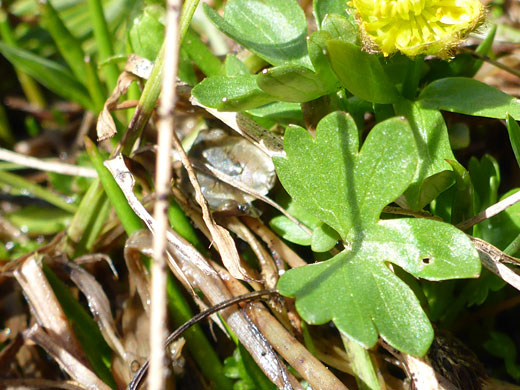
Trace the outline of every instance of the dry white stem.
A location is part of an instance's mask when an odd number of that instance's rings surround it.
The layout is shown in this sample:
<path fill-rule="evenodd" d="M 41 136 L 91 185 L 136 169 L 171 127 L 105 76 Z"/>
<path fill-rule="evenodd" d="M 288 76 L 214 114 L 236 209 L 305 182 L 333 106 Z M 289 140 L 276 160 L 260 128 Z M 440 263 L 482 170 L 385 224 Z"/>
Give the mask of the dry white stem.
<path fill-rule="evenodd" d="M 517 203 L 520 201 L 520 191 L 519 191 L 497 203 L 491 206 L 479 213 L 475 216 L 469 219 L 458 224 L 457 228 L 464 231 L 473 226 L 483 221 L 496 215 Z"/>
<path fill-rule="evenodd" d="M 18 378 L 16 379 L 2 379 L 2 384 L 5 390 L 30 390 L 35 389 L 42 390 L 46 389 L 53 390 L 61 389 L 62 390 L 89 390 L 84 386 L 74 381 L 60 381 L 50 380 L 38 378 Z"/>
<path fill-rule="evenodd" d="M 166 5 L 166 32 L 163 46 L 164 54 L 162 89 L 162 99 L 158 109 L 159 119 L 157 124 L 158 132 L 158 150 L 156 162 L 156 198 L 154 206 L 154 216 L 156 223 L 156 233 L 153 238 L 154 261 L 152 267 L 151 315 L 150 328 L 150 374 L 148 382 L 148 389 L 152 390 L 166 388 L 167 376 L 171 373 L 168 366 L 166 350 L 164 346 L 168 334 L 167 325 L 167 272 L 166 261 L 167 231 L 169 227 L 167 215 L 169 191 L 171 178 L 171 152 L 172 136 L 175 130 L 174 112 L 176 99 L 176 85 L 179 45 L 179 30 L 180 0 L 167 0 Z"/>
<path fill-rule="evenodd" d="M 19 153 L 13 152 L 3 148 L 0 148 L 0 160 L 11 162 L 27 167 L 44 171 L 73 176 L 77 176 L 97 178 L 97 173 L 95 169 L 59 162 L 47 161 L 37 158 L 24 155 Z"/>

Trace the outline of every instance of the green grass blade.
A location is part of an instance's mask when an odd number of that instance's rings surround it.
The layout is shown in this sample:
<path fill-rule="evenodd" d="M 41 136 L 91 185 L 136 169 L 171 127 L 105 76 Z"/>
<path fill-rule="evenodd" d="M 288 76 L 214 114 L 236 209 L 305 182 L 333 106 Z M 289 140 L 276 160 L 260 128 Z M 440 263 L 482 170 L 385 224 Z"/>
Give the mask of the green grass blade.
<path fill-rule="evenodd" d="M 120 188 L 107 168 L 103 165 L 104 159 L 93 142 L 89 138 L 85 138 L 85 146 L 90 159 L 94 167 L 98 173 L 98 176 L 109 199 L 121 221 L 126 232 L 129 235 L 136 231 L 145 228 L 144 224 L 138 216 L 134 212 L 128 203 L 126 198 Z"/>
<path fill-rule="evenodd" d="M 77 207 L 73 204 L 67 202 L 58 195 L 40 186 L 17 175 L 4 171 L 0 171 L 0 183 L 6 184 L 18 190 L 27 192 L 38 198 L 42 199 L 55 206 L 65 211 L 72 213 L 76 211 Z"/>
<path fill-rule="evenodd" d="M 102 4 L 100 0 L 88 0 L 88 6 L 94 34 L 98 49 L 100 62 L 107 60 L 115 54 L 112 43 L 113 38 L 110 34 L 103 10 Z M 110 63 L 103 67 L 103 71 L 105 75 L 107 84 L 110 90 L 112 90 L 116 87 L 119 74 L 119 69 L 115 63 Z"/>
<path fill-rule="evenodd" d="M 107 96 L 106 95 L 105 87 L 98 77 L 98 69 L 95 61 L 91 58 L 87 57 L 85 61 L 86 69 L 86 76 L 87 82 L 86 86 L 92 99 L 96 114 L 102 111 Z"/>
<path fill-rule="evenodd" d="M 200 69 L 206 76 L 209 76 L 223 74 L 223 65 L 219 59 L 211 51 L 207 46 L 192 29 L 188 29 L 184 40 L 183 41 L 182 46 L 188 55 L 188 56 Z"/>
<path fill-rule="evenodd" d="M 194 14 L 199 3 L 199 0 L 186 0 L 183 5 L 180 18 L 179 25 L 179 32 L 180 42 L 183 42 L 185 36 Z"/>
<path fill-rule="evenodd" d="M 79 82 L 75 78 L 68 69 L 57 63 L 37 55 L 25 50 L 12 47 L 0 42 L 0 53 L 4 55 L 12 64 L 28 74 L 40 83 L 63 98 L 76 102 L 88 109 L 92 109 L 92 102 L 88 93 L 84 86 Z"/>
<path fill-rule="evenodd" d="M 106 343 L 96 323 L 85 309 L 73 296 L 66 285 L 62 282 L 50 268 L 44 264 L 42 268 L 44 272 L 74 331 L 95 373 L 108 385 L 115 390 L 116 384 L 110 370 L 113 352 Z"/>
<path fill-rule="evenodd" d="M 38 85 L 29 75 L 25 73 L 16 66 L 15 65 L 15 70 L 22 89 L 28 101 L 38 107 L 44 107 L 46 104 L 45 100 Z M 18 46 L 7 17 L 6 12 L 2 9 L 0 9 L 0 36 L 5 44 L 15 47 Z"/>
<path fill-rule="evenodd" d="M 0 105 L 0 143 L 2 143 L 6 146 L 10 147 L 14 144 L 15 140 L 10 127 L 4 107 L 1 103 Z"/>
<path fill-rule="evenodd" d="M 67 230 L 67 241 L 63 250 L 73 258 L 77 257 L 89 252 L 101 230 L 110 210 L 110 203 L 98 179 L 91 184 L 91 185 L 82 199 L 78 208 Z"/>
<path fill-rule="evenodd" d="M 52 5 L 49 0 L 46 0 L 40 3 L 41 17 L 40 22 L 45 29 L 50 33 L 60 53 L 72 71 L 75 76 L 83 85 L 87 85 L 85 66 L 85 54 L 81 46 L 81 42 L 72 35 L 61 19 L 60 16 Z"/>

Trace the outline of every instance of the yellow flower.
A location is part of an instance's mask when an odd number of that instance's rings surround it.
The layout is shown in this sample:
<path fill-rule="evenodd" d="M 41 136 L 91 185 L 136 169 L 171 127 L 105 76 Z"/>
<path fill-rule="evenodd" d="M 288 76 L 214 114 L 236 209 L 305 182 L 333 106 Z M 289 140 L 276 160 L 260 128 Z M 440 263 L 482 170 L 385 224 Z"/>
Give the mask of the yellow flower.
<path fill-rule="evenodd" d="M 353 0 L 348 4 L 355 8 L 356 18 L 360 26 L 362 35 L 365 45 L 368 49 L 378 49 L 386 56 L 399 51 L 408 56 L 413 57 L 420 54 L 445 55 L 472 31 L 482 23 L 484 16 L 484 9 L 479 0 Z"/>

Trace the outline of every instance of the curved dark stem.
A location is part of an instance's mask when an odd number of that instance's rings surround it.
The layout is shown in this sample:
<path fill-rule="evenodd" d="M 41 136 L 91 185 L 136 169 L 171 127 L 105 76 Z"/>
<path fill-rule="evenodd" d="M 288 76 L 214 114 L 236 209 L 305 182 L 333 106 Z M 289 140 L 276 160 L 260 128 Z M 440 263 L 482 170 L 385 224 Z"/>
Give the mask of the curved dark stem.
<path fill-rule="evenodd" d="M 277 295 L 280 293 L 275 289 L 264 290 L 256 291 L 229 299 L 207 309 L 197 314 L 191 319 L 182 325 L 169 335 L 165 343 L 165 348 L 170 344 L 186 330 L 201 320 L 223 309 L 238 303 L 245 302 L 273 295 Z M 129 384 L 126 390 L 137 390 L 143 382 L 147 374 L 149 365 L 149 359 L 139 369 Z"/>

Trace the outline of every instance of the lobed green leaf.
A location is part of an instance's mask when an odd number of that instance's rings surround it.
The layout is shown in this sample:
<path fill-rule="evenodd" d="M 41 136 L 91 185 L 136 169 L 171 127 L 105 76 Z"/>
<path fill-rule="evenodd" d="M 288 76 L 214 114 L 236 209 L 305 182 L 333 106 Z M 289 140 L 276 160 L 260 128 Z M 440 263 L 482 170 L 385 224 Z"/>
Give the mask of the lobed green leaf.
<path fill-rule="evenodd" d="M 281 182 L 296 203 L 309 213 L 338 232 L 348 248 L 330 260 L 290 270 L 279 279 L 278 288 L 282 294 L 296 298 L 296 307 L 304 320 L 314 324 L 322 324 L 332 320 L 341 332 L 367 348 L 375 344 L 379 335 L 398 350 L 415 355 L 424 355 L 433 339 L 433 330 L 414 293 L 393 271 L 387 263 L 392 263 L 414 276 L 431 280 L 476 277 L 480 271 L 479 257 L 468 237 L 453 226 L 436 221 L 423 219 L 404 219 L 378 220 L 383 207 L 401 194 L 415 178 L 419 159 L 413 132 L 407 121 L 401 118 L 394 118 L 381 122 L 372 129 L 359 151 L 358 130 L 351 116 L 335 111 L 318 122 L 315 140 L 303 128 L 291 127 L 286 131 L 284 143 L 287 158 L 276 158 L 274 163 Z M 335 243 L 332 229 L 319 225 L 314 230 L 312 244 L 321 249 L 330 248 Z"/>

